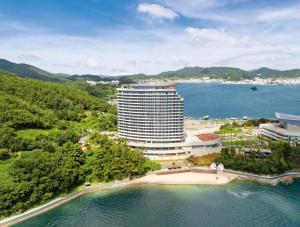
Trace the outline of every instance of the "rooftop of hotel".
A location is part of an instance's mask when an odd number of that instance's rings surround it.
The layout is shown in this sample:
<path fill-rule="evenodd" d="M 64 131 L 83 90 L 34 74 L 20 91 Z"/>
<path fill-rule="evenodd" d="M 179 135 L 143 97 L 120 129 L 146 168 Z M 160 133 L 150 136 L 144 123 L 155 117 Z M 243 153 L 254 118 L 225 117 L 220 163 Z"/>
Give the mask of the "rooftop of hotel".
<path fill-rule="evenodd" d="M 150 89 L 153 90 L 168 89 L 172 89 L 172 90 L 176 88 L 175 85 L 175 83 L 171 82 L 146 82 L 144 83 L 131 84 L 123 85 L 120 89 L 140 89 L 146 90 Z"/>
<path fill-rule="evenodd" d="M 196 135 L 197 138 L 203 141 L 207 141 L 220 139 L 220 136 L 216 134 L 208 133 L 204 134 L 202 134 Z"/>

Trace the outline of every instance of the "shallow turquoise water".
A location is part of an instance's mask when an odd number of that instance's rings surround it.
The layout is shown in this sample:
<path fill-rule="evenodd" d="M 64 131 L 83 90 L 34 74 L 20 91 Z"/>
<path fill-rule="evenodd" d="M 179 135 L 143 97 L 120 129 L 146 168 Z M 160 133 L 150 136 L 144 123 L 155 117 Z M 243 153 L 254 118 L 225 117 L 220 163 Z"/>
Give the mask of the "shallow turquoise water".
<path fill-rule="evenodd" d="M 33 226 L 105 226 L 146 227 L 161 226 L 165 227 L 172 226 L 238 226 L 300 226 L 300 180 L 292 184 L 273 186 L 262 185 L 250 182 L 234 182 L 225 186 L 147 186 L 119 189 L 111 191 L 99 192 L 87 195 L 72 201 L 55 209 L 36 217 L 23 222 L 17 225 L 18 227 Z"/>
<path fill-rule="evenodd" d="M 258 118 L 262 117 L 269 118 L 274 118 L 274 112 L 284 112 L 292 114 L 300 114 L 300 86 L 279 86 L 269 85 L 257 86 L 258 90 L 254 92 L 250 89 L 252 85 L 208 84 L 177 84 L 177 90 L 185 100 L 185 116 L 189 117 L 198 118 L 208 115 L 212 118 L 216 118 L 220 119 L 234 117 L 241 117 L 246 116 L 254 118 Z"/>

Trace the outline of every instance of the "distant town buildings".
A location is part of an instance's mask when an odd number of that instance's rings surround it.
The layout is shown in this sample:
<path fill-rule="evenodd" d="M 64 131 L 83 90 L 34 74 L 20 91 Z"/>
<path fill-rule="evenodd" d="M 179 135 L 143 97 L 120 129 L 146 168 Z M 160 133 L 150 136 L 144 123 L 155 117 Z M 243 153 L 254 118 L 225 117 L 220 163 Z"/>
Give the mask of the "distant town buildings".
<path fill-rule="evenodd" d="M 184 159 L 193 155 L 198 156 L 221 151 L 221 139 L 218 135 L 212 134 L 205 134 L 186 136 L 184 129 L 184 100 L 176 90 L 175 84 L 158 82 L 153 83 L 149 83 L 125 85 L 118 89 L 118 96 L 117 100 L 118 106 L 118 121 L 119 137 L 127 139 L 128 145 L 142 150 L 144 155 L 150 159 L 165 160 L 171 160 Z"/>
<path fill-rule="evenodd" d="M 278 119 L 279 123 L 274 123 L 260 124 L 259 129 L 259 135 L 267 137 L 275 140 L 279 140 L 286 141 L 292 143 L 300 143 L 300 116 L 293 115 L 281 113 L 275 113 L 277 119 Z"/>
<path fill-rule="evenodd" d="M 119 84 L 119 81 L 117 80 L 114 80 L 110 81 L 86 81 L 87 83 L 91 85 L 104 84 L 115 84 L 115 85 Z"/>

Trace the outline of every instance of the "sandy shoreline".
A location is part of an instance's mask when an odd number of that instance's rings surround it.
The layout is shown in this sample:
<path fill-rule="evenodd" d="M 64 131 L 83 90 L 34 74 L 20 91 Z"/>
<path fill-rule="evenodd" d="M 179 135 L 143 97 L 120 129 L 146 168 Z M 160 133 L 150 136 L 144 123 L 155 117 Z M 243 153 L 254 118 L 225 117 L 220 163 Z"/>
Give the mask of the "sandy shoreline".
<path fill-rule="evenodd" d="M 152 174 L 135 180 L 134 184 L 159 184 L 180 185 L 189 185 L 187 184 L 196 185 L 223 185 L 228 183 L 235 179 L 237 175 L 229 173 L 221 173 L 211 174 L 201 173 L 185 172 L 187 173 L 182 173 L 163 175 L 158 175 Z"/>
<path fill-rule="evenodd" d="M 78 197 L 86 194 L 92 192 L 117 188 L 129 186 L 134 186 L 146 184 L 176 185 L 224 185 L 234 180 L 250 180 L 262 183 L 271 184 L 273 185 L 286 180 L 291 180 L 297 177 L 300 177 L 300 173 L 296 173 L 292 175 L 286 175 L 268 179 L 267 177 L 262 177 L 254 175 L 248 175 L 245 173 L 240 173 L 232 171 L 232 172 L 205 173 L 187 172 L 170 174 L 166 174 L 160 175 L 153 173 L 131 180 L 124 180 L 119 182 L 115 182 L 107 184 L 101 184 L 85 188 L 77 192 L 71 194 L 65 197 L 57 198 L 48 203 L 32 209 L 25 212 L 19 215 L 17 215 L 4 219 L 0 221 L 0 226 L 10 226 L 48 211 L 52 209 L 70 201 Z"/>

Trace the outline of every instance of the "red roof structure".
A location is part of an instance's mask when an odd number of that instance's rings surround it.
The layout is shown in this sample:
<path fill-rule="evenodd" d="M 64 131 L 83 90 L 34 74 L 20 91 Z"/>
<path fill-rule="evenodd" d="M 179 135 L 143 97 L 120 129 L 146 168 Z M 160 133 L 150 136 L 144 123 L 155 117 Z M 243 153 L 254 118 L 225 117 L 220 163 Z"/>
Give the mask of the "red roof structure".
<path fill-rule="evenodd" d="M 206 134 L 202 134 L 196 135 L 197 137 L 198 138 L 203 141 L 215 140 L 220 139 L 220 136 L 216 134 L 212 134 L 208 133 Z"/>

